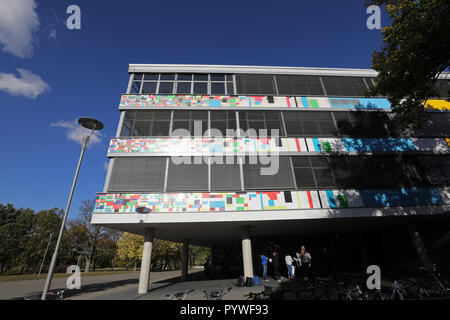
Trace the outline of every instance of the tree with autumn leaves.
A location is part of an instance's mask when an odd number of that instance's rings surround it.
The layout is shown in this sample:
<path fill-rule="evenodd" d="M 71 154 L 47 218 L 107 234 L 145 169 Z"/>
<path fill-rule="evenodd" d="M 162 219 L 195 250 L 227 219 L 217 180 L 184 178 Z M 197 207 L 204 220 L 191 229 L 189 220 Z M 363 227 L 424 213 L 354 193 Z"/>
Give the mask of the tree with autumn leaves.
<path fill-rule="evenodd" d="M 153 271 L 165 271 L 180 268 L 181 260 L 182 244 L 158 239 L 154 239 L 152 253 L 152 263 L 151 267 Z M 117 244 L 118 248 L 117 254 L 122 263 L 128 268 L 132 267 L 136 270 L 141 260 L 144 237 L 140 235 L 125 232 L 121 236 Z M 193 266 L 195 264 L 202 265 L 210 255 L 210 250 L 208 248 L 197 246 L 190 246 L 189 255 L 190 265 Z"/>

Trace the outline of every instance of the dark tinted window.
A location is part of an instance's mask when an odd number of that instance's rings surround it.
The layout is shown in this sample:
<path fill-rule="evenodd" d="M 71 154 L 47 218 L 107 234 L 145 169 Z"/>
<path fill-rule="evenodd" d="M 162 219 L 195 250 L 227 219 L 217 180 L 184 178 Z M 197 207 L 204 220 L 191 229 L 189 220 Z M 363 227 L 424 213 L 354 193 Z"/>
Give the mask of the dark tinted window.
<path fill-rule="evenodd" d="M 121 158 L 115 158 L 111 174 L 110 182 L 108 188 L 108 192 L 163 192 L 166 163 L 166 157 L 123 157 Z"/>
<path fill-rule="evenodd" d="M 362 189 L 375 188 L 393 188 L 436 185 L 444 183 L 445 184 L 442 173 L 434 172 L 435 178 L 435 182 L 431 181 L 430 176 L 431 171 L 422 164 L 426 157 L 405 155 L 401 156 L 385 155 L 357 156 L 344 156 L 301 156 L 292 157 L 297 186 L 299 189 L 306 188 L 358 188 Z M 436 168 L 435 163 L 429 168 Z"/>
<path fill-rule="evenodd" d="M 237 94 L 262 95 L 272 95 L 276 94 L 275 86 L 272 75 L 265 75 L 243 74 L 237 74 L 236 77 Z"/>
<path fill-rule="evenodd" d="M 169 136 L 170 118 L 170 111 L 162 110 L 155 111 L 145 110 L 138 111 L 125 111 L 125 117 L 124 122 L 122 127 L 121 136 Z"/>
<path fill-rule="evenodd" d="M 330 96 L 343 96 L 347 97 L 358 96 L 365 96 L 365 92 L 367 91 L 367 87 L 364 83 L 363 78 L 357 77 L 348 77 L 326 76 L 321 76 L 327 95 Z"/>
<path fill-rule="evenodd" d="M 211 172 L 211 190 L 216 191 L 241 190 L 240 177 L 240 170 L 238 161 L 235 157 L 232 164 L 227 164 L 225 160 L 223 164 L 212 163 L 210 168 Z"/>
<path fill-rule="evenodd" d="M 311 76 L 289 75 L 276 75 L 276 77 L 278 92 L 281 95 L 324 95 L 324 93 L 318 76 Z"/>
<path fill-rule="evenodd" d="M 271 165 L 262 165 L 259 161 L 259 157 L 256 164 L 251 164 L 250 158 L 246 157 L 243 165 L 244 179 L 244 185 L 246 190 L 266 190 L 289 189 L 295 188 L 292 175 L 292 169 L 289 157 L 278 157 L 278 171 L 272 175 L 267 175 L 261 174 L 261 167 L 268 167 Z M 275 156 L 272 160 L 276 161 Z"/>
<path fill-rule="evenodd" d="M 167 185 L 167 191 L 208 191 L 208 165 L 203 162 L 200 164 L 194 164 L 194 160 L 195 159 L 191 158 L 191 164 L 174 164 L 169 158 L 169 167 Z"/>
<path fill-rule="evenodd" d="M 239 117 L 240 129 L 247 131 L 252 129 L 256 131 L 256 135 L 260 136 L 261 135 L 272 136 L 271 130 L 278 130 L 278 135 L 281 136 L 285 136 L 285 135 L 280 112 L 276 111 L 239 111 Z"/>

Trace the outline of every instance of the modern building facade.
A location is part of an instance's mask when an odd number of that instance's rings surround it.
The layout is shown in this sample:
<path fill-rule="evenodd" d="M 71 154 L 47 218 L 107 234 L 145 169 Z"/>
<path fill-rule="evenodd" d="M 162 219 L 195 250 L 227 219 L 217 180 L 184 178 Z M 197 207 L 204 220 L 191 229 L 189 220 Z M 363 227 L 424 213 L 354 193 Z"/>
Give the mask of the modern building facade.
<path fill-rule="evenodd" d="M 428 125 L 420 130 L 400 130 L 393 120 L 388 100 L 382 97 L 366 98 L 364 92 L 376 83 L 378 74 L 374 70 L 315 68 L 196 65 L 146 65 L 130 64 L 129 69 L 129 85 L 119 104 L 120 119 L 115 137 L 111 138 L 107 155 L 110 160 L 103 192 L 98 194 L 92 223 L 116 229 L 145 235 L 139 292 L 147 292 L 153 237 L 184 243 L 183 278 L 187 273 L 187 248 L 189 243 L 210 246 L 241 241 L 242 247 L 243 275 L 253 276 L 255 254 L 252 254 L 252 238 L 316 231 L 358 230 L 366 227 L 390 223 L 389 217 L 395 217 L 396 223 L 413 225 L 423 219 L 450 219 L 450 104 L 446 99 L 450 86 L 445 74 L 438 80 L 436 97 L 427 102 Z"/>

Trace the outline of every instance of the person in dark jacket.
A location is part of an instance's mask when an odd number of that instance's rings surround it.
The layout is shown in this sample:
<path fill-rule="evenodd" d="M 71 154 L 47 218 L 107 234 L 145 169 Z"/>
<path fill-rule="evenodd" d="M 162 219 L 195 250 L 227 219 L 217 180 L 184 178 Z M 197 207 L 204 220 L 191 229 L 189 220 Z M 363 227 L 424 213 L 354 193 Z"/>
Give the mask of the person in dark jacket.
<path fill-rule="evenodd" d="M 274 250 L 272 254 L 271 263 L 272 261 L 273 271 L 273 275 L 274 279 L 279 280 L 279 257 L 278 253 Z"/>

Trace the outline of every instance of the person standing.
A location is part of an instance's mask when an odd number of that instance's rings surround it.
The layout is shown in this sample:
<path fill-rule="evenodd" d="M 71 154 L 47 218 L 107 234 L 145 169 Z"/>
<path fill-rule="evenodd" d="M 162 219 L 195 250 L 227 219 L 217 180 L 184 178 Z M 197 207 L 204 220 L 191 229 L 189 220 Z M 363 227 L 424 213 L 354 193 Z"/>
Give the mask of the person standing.
<path fill-rule="evenodd" d="M 285 262 L 287 266 L 288 279 L 292 279 L 293 275 L 293 260 L 291 256 L 289 254 L 285 256 Z"/>
<path fill-rule="evenodd" d="M 311 270 L 311 257 L 310 253 L 306 251 L 306 249 L 304 245 L 302 245 L 301 248 L 300 254 L 302 269 L 302 276 L 305 281 L 306 281 L 310 278 L 309 277 L 313 278 L 313 276 Z"/>
<path fill-rule="evenodd" d="M 302 276 L 301 265 L 301 259 L 300 252 L 296 252 L 296 253 L 293 259 L 294 260 L 295 276 L 296 277 L 300 277 Z"/>
<path fill-rule="evenodd" d="M 279 256 L 275 249 L 272 254 L 272 258 L 273 274 L 274 279 L 280 281 L 279 278 Z"/>
<path fill-rule="evenodd" d="M 263 279 L 264 281 L 268 281 L 267 278 L 267 260 L 268 260 L 266 256 L 263 253 L 261 256 L 261 261 L 263 269 Z"/>

